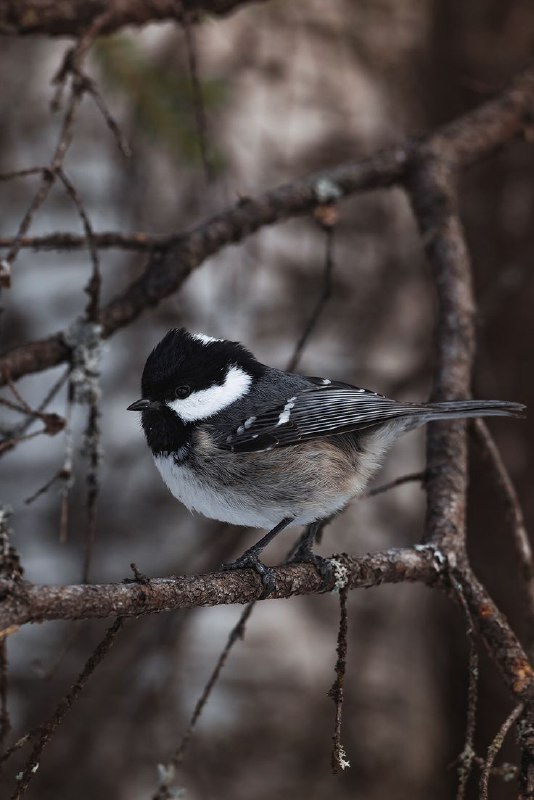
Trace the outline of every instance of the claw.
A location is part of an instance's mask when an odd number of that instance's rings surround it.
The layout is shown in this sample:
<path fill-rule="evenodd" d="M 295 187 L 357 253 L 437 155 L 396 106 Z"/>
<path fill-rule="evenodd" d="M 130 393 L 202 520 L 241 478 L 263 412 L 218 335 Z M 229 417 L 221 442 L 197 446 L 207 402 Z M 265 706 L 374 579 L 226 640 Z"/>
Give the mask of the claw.
<path fill-rule="evenodd" d="M 276 580 L 274 574 L 274 570 L 261 562 L 257 555 L 244 553 L 244 555 L 232 562 L 222 564 L 221 569 L 225 571 L 230 570 L 244 569 L 251 568 L 260 575 L 261 581 L 264 589 L 259 599 L 264 599 L 273 593 L 276 589 Z"/>
<path fill-rule="evenodd" d="M 334 570 L 330 559 L 323 557 L 312 552 L 310 548 L 303 548 L 298 550 L 297 550 L 288 563 L 310 563 L 315 566 L 321 577 L 325 586 L 329 586 L 332 582 L 334 578 Z M 323 591 L 327 591 L 326 587 Z"/>

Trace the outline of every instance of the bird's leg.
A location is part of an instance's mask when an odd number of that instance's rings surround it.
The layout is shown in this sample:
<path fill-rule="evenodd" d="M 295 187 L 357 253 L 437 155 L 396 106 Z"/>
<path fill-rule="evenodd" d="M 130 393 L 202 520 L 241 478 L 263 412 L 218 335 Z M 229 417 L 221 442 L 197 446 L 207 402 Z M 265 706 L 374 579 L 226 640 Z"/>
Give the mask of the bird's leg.
<path fill-rule="evenodd" d="M 331 579 L 333 570 L 330 560 L 326 558 L 313 553 L 312 548 L 317 535 L 323 529 L 323 519 L 312 523 L 308 526 L 304 535 L 298 543 L 296 548 L 289 558 L 287 563 L 312 563 L 317 569 L 325 583 Z"/>
<path fill-rule="evenodd" d="M 222 570 L 231 570 L 249 568 L 254 569 L 260 576 L 264 587 L 264 591 L 261 597 L 266 597 L 274 591 L 276 587 L 276 583 L 272 568 L 268 567 L 259 559 L 259 555 L 263 550 L 275 537 L 279 533 L 293 521 L 293 517 L 288 517 L 283 519 L 270 531 L 240 557 L 231 563 L 226 563 L 222 565 Z"/>

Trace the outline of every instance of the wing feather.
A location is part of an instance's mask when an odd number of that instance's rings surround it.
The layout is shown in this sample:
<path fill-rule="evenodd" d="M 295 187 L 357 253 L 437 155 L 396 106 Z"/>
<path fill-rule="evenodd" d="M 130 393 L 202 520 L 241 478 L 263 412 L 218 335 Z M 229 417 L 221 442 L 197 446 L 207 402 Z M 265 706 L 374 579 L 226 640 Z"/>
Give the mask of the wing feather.
<path fill-rule="evenodd" d="M 342 433 L 363 431 L 376 424 L 400 417 L 413 415 L 422 412 L 421 406 L 414 404 L 402 404 L 365 389 L 332 382 L 324 383 L 325 379 L 313 378 L 309 389 L 302 390 L 278 404 L 261 409 L 256 415 L 245 420 L 221 442 L 220 447 L 237 452 L 256 452 L 289 445 L 308 440 Z"/>

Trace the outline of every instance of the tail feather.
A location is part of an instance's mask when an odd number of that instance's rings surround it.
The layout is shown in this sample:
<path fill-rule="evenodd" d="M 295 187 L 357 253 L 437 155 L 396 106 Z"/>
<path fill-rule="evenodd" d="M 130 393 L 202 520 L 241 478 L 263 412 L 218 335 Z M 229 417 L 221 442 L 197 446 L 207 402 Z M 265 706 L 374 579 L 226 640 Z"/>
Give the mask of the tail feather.
<path fill-rule="evenodd" d="M 469 400 L 465 401 L 449 401 L 429 404 L 426 408 L 424 416 L 426 420 L 457 419 L 476 417 L 505 416 L 512 417 L 525 417 L 526 406 L 517 402 L 490 400 Z"/>

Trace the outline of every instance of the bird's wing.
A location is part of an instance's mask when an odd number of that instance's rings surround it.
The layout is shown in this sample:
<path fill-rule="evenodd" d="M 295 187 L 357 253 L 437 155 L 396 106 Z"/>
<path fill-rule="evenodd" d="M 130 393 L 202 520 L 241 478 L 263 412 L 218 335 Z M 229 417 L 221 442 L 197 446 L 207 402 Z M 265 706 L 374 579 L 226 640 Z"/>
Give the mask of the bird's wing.
<path fill-rule="evenodd" d="M 219 447 L 236 452 L 257 452 L 285 446 L 312 439 L 343 433 L 360 431 L 395 418 L 420 413 L 424 409 L 414 404 L 402 404 L 365 389 L 312 377 L 310 388 L 298 391 L 279 404 L 261 408 L 257 414 L 242 421 L 240 425 L 220 440 Z"/>

